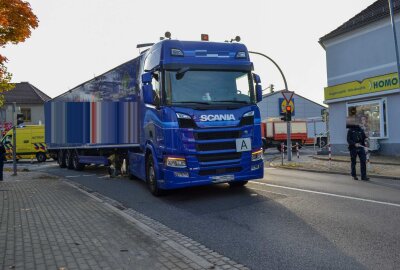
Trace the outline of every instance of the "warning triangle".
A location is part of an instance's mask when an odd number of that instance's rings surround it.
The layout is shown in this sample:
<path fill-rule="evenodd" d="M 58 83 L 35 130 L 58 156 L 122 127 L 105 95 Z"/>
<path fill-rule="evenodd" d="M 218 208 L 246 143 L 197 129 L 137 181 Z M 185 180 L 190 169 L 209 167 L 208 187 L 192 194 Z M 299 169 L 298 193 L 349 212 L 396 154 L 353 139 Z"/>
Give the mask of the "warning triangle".
<path fill-rule="evenodd" d="M 289 104 L 294 94 L 294 91 L 286 91 L 288 90 L 284 91 L 281 92 L 283 96 L 287 103 L 288 104 Z"/>

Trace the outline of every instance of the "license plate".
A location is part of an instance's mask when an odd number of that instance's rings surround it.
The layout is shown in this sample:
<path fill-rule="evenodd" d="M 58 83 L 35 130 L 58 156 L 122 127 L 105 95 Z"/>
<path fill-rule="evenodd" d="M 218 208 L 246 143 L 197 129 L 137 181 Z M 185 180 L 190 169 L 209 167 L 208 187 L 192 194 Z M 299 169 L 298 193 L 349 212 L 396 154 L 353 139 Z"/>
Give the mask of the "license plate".
<path fill-rule="evenodd" d="M 236 139 L 236 151 L 238 152 L 251 151 L 252 148 L 251 143 L 251 139 L 249 138 L 242 138 L 240 139 Z"/>
<path fill-rule="evenodd" d="M 222 175 L 220 176 L 215 176 L 211 177 L 211 178 L 214 184 L 215 183 L 228 182 L 234 180 L 234 175 Z"/>

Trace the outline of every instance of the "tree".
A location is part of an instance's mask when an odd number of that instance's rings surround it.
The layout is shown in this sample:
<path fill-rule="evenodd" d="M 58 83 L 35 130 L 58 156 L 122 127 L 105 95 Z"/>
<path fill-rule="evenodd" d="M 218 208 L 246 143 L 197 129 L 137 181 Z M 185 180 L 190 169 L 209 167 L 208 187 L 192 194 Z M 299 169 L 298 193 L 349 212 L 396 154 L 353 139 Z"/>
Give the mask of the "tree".
<path fill-rule="evenodd" d="M 17 44 L 24 41 L 31 36 L 31 30 L 37 28 L 38 24 L 38 20 L 36 16 L 32 11 L 30 4 L 22 0 L 0 0 L 0 47 L 4 48 L 6 44 L 10 43 L 13 44 Z M 7 58 L 0 54 L 0 108 L 4 102 L 4 97 L 3 93 L 12 89 L 15 86 L 9 82 L 11 82 L 12 74 L 8 72 L 6 66 Z"/>

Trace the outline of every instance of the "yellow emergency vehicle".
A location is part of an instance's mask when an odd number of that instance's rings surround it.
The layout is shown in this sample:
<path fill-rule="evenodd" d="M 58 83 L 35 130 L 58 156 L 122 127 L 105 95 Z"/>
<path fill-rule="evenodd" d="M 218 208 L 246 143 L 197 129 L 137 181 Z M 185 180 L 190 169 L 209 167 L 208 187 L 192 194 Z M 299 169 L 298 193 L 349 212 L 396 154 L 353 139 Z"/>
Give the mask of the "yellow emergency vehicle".
<path fill-rule="evenodd" d="M 36 158 L 38 162 L 45 162 L 47 158 L 47 150 L 45 142 L 44 127 L 43 125 L 21 125 L 16 127 L 16 159 L 31 159 Z M 2 140 L 6 150 L 6 160 L 12 160 L 12 151 L 13 135 L 13 131 L 11 128 L 5 135 Z"/>

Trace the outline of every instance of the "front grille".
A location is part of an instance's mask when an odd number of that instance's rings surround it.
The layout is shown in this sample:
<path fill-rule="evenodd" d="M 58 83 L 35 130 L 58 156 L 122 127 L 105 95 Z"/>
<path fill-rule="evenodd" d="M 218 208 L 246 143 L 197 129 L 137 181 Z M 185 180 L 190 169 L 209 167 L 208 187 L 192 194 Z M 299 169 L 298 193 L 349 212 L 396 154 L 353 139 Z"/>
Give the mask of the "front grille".
<path fill-rule="evenodd" d="M 208 162 L 221 161 L 225 161 L 237 159 L 240 159 L 242 154 L 239 152 L 240 153 L 233 152 L 235 153 L 227 153 L 213 154 L 197 155 L 198 161 L 201 162 Z"/>
<path fill-rule="evenodd" d="M 237 131 L 233 131 L 213 132 L 195 132 L 194 135 L 195 139 L 198 140 L 205 140 L 224 139 L 233 139 L 240 138 L 241 136 L 241 131 L 239 130 Z"/>
<path fill-rule="evenodd" d="M 234 167 L 232 168 L 226 168 L 210 169 L 200 170 L 199 173 L 200 176 L 213 175 L 219 174 L 232 173 L 236 173 L 241 171 L 243 169 L 240 167 Z"/>
<path fill-rule="evenodd" d="M 236 144 L 233 140 L 233 142 L 222 142 L 216 143 L 198 144 L 196 146 L 196 150 L 199 151 L 210 151 L 223 150 L 234 149 L 236 148 Z"/>

